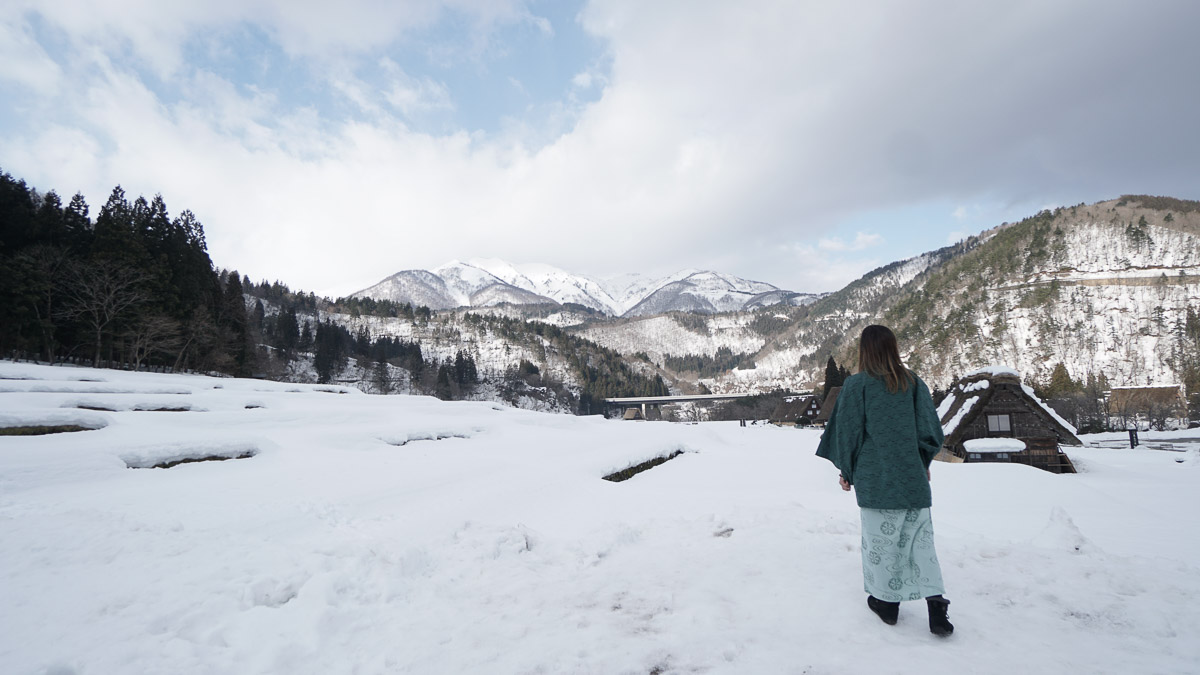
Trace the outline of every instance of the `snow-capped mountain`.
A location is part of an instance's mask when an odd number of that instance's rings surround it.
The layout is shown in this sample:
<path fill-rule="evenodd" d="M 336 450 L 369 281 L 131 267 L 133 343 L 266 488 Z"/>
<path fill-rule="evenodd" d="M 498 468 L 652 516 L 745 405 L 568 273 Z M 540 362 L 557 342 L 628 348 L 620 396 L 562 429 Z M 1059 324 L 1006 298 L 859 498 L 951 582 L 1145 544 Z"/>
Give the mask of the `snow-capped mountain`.
<path fill-rule="evenodd" d="M 466 262 L 452 261 L 431 271 L 409 270 L 398 273 L 353 295 L 428 306 L 434 310 L 469 306 L 482 307 L 506 303 L 520 305 L 555 303 L 575 303 L 615 316 L 641 316 L 672 311 L 711 313 L 739 310 L 782 302 L 801 304 L 818 296 L 791 293 L 770 284 L 709 271 L 687 270 L 658 279 L 633 274 L 598 280 L 542 264 L 515 265 L 499 259 L 472 259 Z"/>
<path fill-rule="evenodd" d="M 541 264 L 514 265 L 500 259 L 471 259 L 468 264 L 488 272 L 509 284 L 563 304 L 572 303 L 589 307 L 610 314 L 622 313 L 621 303 L 600 283 L 590 278 L 574 274 L 549 265 Z"/>
<path fill-rule="evenodd" d="M 680 279 L 664 284 L 647 295 L 625 313 L 626 317 L 658 314 L 674 310 L 679 310 L 703 313 L 712 313 L 741 310 L 752 300 L 769 293 L 778 293 L 781 289 L 767 283 L 751 281 L 728 275 L 705 271 L 695 271 Z"/>
<path fill-rule="evenodd" d="M 393 275 L 368 288 L 353 294 L 353 297 L 369 297 L 411 304 L 415 306 L 423 305 L 436 310 L 467 306 L 490 306 L 506 302 L 516 304 L 529 304 L 552 303 L 557 301 L 538 294 L 534 291 L 511 284 L 487 271 L 470 264 L 453 261 L 431 271 L 421 270 L 406 270 Z"/>
<path fill-rule="evenodd" d="M 362 291 L 355 293 L 352 297 L 369 297 L 410 303 L 415 306 L 423 305 L 435 309 L 444 309 L 458 306 L 460 302 L 440 276 L 425 270 L 406 270 L 397 273 Z"/>

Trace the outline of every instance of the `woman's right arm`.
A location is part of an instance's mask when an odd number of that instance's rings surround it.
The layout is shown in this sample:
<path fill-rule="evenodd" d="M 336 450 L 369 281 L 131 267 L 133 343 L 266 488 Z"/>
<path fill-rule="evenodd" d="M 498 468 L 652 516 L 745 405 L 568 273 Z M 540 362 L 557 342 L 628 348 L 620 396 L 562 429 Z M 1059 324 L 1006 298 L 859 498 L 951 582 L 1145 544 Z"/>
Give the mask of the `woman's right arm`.
<path fill-rule="evenodd" d="M 850 384 L 844 387 L 835 403 L 830 419 L 822 436 L 817 455 L 830 460 L 841 472 L 842 477 L 850 484 L 854 483 L 855 467 L 863 436 L 864 414 L 863 391 L 852 380 Z"/>

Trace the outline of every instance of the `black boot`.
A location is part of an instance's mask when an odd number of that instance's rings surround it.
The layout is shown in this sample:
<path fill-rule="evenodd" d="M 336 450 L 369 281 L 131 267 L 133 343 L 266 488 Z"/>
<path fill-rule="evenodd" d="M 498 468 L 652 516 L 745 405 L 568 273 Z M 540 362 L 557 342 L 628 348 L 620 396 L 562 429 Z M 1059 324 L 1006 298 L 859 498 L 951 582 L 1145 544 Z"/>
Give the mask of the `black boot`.
<path fill-rule="evenodd" d="M 929 625 L 931 633 L 940 637 L 948 636 L 953 633 L 954 628 L 948 619 L 948 608 L 950 601 L 939 595 L 926 598 L 928 607 L 929 619 Z"/>
<path fill-rule="evenodd" d="M 867 599 L 867 605 L 887 625 L 895 625 L 897 622 L 900 603 L 883 601 L 869 595 Z"/>

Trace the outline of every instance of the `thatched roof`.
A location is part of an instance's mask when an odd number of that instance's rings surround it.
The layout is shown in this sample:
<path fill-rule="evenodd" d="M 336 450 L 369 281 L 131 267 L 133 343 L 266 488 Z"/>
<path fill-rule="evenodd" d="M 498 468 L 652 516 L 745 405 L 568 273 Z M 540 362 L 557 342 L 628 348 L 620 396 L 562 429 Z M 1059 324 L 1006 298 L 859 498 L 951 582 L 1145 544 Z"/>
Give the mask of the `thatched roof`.
<path fill-rule="evenodd" d="M 776 423 L 792 423 L 796 422 L 803 417 L 809 417 L 810 423 L 815 416 L 809 414 L 811 405 L 816 401 L 816 396 L 801 396 L 788 401 L 781 402 L 772 412 L 769 417 L 770 421 Z"/>
<path fill-rule="evenodd" d="M 841 386 L 831 388 L 825 399 L 822 403 L 820 412 L 814 422 L 821 423 L 828 422 L 834 408 L 837 398 L 840 393 Z"/>
<path fill-rule="evenodd" d="M 1062 443 L 1069 445 L 1084 445 L 1076 435 L 1076 429 L 1034 394 L 1033 390 L 1021 382 L 1019 375 L 1015 370 L 1005 367 L 991 367 L 969 373 L 952 386 L 950 392 L 939 407 L 938 412 L 945 436 L 944 447 L 952 449 L 959 444 L 966 428 L 981 414 L 986 410 L 999 385 L 1007 385 L 1025 399 L 1033 413 L 1039 417 L 1049 429 L 1053 430 Z"/>
<path fill-rule="evenodd" d="M 773 422 L 782 422 L 780 421 L 794 422 L 804 415 L 807 409 L 808 399 L 796 399 L 791 401 L 783 401 L 771 412 L 769 419 Z"/>
<path fill-rule="evenodd" d="M 1158 407 L 1165 407 L 1171 409 L 1179 409 L 1183 407 L 1184 403 L 1181 387 L 1177 385 L 1162 386 L 1130 387 L 1116 387 L 1111 390 L 1108 402 L 1109 413 L 1117 413 L 1137 411 L 1144 411 Z"/>

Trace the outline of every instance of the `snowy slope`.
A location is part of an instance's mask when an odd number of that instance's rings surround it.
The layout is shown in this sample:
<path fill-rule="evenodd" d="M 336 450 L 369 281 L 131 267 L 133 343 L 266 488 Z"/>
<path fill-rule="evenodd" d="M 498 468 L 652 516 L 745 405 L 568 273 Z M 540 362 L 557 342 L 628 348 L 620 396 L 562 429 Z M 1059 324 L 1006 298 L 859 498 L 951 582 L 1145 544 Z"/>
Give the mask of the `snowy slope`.
<path fill-rule="evenodd" d="M 1090 373 L 1105 373 L 1114 386 L 1177 382 L 1180 377 L 1172 365 L 1178 353 L 1180 330 L 1189 307 L 1200 307 L 1200 214 L 1158 211 L 1116 201 L 1062 210 L 1047 228 L 1045 258 L 1031 259 L 1019 273 L 1002 273 L 990 267 L 977 272 L 978 278 L 947 282 L 953 271 L 941 276 L 943 300 L 934 307 L 938 320 L 965 326 L 959 339 L 943 348 L 922 349 L 927 370 L 940 381 L 988 362 L 1012 363 L 1022 374 L 1045 380 L 1058 361 L 1078 380 Z M 986 244 L 977 251 L 980 258 L 989 253 Z"/>
<path fill-rule="evenodd" d="M 1189 307 L 1200 307 L 1200 214 L 1193 203 L 1178 202 L 1175 210 L 1147 208 L 1133 198 L 1056 210 L 1037 225 L 1036 220 L 998 227 L 960 244 L 882 267 L 812 305 L 806 317 L 769 339 L 755 358 L 756 370 L 728 373 L 714 389 L 761 390 L 778 385 L 819 383 L 827 356 L 853 365 L 855 338 L 867 323 L 887 323 L 901 335 L 902 356 L 934 384 L 948 385 L 954 376 L 992 362 L 1012 363 L 1023 376 L 1046 381 L 1055 365 L 1061 361 L 1076 380 L 1103 373 L 1114 386 L 1179 382 L 1180 336 Z"/>
<path fill-rule="evenodd" d="M 766 283 L 746 280 L 735 276 L 706 271 L 697 271 L 677 280 L 666 283 L 646 296 L 626 312 L 624 316 L 639 316 L 659 314 L 669 311 L 687 311 L 703 313 L 713 313 L 742 310 L 752 301 L 767 293 L 778 292 L 778 288 Z"/>
<path fill-rule="evenodd" d="M 833 467 L 814 456 L 818 432 L 720 423 L 692 426 L 565 417 L 423 398 L 370 396 L 340 388 L 2 363 L 0 367 L 0 425 L 75 422 L 99 430 L 34 437 L 0 437 L 0 565 L 5 610 L 0 614 L 0 664 L 11 673 L 641 673 L 903 673 L 911 663 L 920 673 L 1188 673 L 1200 662 L 1194 626 L 1200 623 L 1200 538 L 1182 535 L 1176 515 L 1197 512 L 1200 440 L 1180 441 L 1191 453 L 1087 448 L 1070 451 L 1081 473 L 1062 477 L 1015 465 L 933 465 L 937 544 L 957 632 L 945 641 L 930 636 L 918 603 L 904 604 L 898 626 L 885 626 L 865 607 L 860 575 L 858 508 L 837 486 Z M 680 450 L 685 454 L 621 484 L 599 478 L 615 469 Z M 150 470 L 127 468 L 191 454 L 254 455 Z M 135 411 L 167 400 L 187 412 Z"/>
<path fill-rule="evenodd" d="M 470 264 L 485 270 L 512 285 L 551 299 L 560 303 L 573 303 L 582 305 L 611 314 L 619 314 L 619 303 L 598 283 L 588 278 L 570 273 L 550 265 L 536 264 L 514 265 L 498 259 L 471 259 Z"/>
<path fill-rule="evenodd" d="M 642 351 L 658 361 L 665 354 L 681 355 L 692 354 L 713 356 L 720 347 L 726 347 L 736 354 L 755 353 L 763 346 L 765 340 L 746 326 L 748 317 L 730 314 L 703 318 L 705 332 L 698 332 L 683 325 L 670 316 L 639 317 L 617 322 L 593 322 L 576 331 L 580 336 L 626 355 Z"/>
<path fill-rule="evenodd" d="M 432 309 L 444 309 L 456 307 L 460 304 L 459 296 L 451 291 L 443 279 L 434 273 L 423 270 L 406 270 L 393 275 L 376 284 L 361 291 L 354 293 L 352 297 L 367 297 L 390 300 L 401 303 L 408 303 L 414 306 L 426 306 Z"/>

